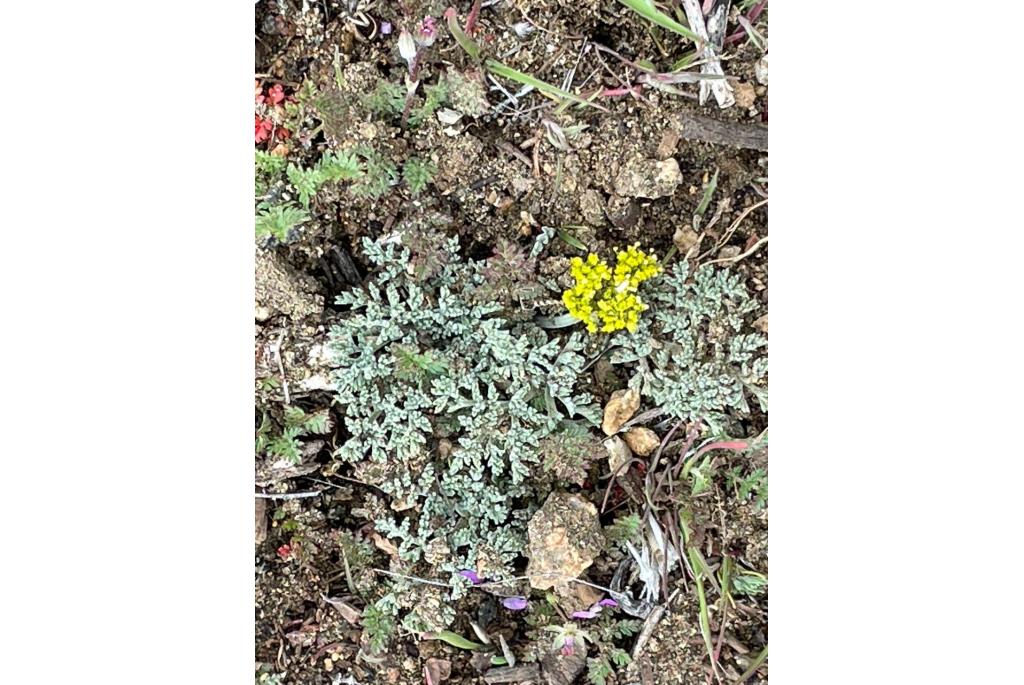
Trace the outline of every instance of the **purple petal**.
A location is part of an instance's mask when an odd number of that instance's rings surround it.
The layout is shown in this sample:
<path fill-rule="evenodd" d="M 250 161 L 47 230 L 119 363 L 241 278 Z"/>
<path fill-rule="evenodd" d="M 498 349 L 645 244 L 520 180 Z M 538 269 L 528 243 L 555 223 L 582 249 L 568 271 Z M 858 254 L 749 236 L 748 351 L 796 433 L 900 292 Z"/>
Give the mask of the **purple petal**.
<path fill-rule="evenodd" d="M 389 35 L 393 30 L 393 25 L 389 22 L 386 21 L 381 23 L 380 30 L 381 35 Z"/>
<path fill-rule="evenodd" d="M 519 611 L 527 608 L 528 604 L 526 597 L 511 597 L 503 600 L 502 603 L 505 608 L 514 611 Z"/>
<path fill-rule="evenodd" d="M 576 611 L 571 614 L 572 619 L 573 618 L 590 619 L 594 618 L 598 615 L 599 611 L 589 610 L 585 611 Z"/>
<path fill-rule="evenodd" d="M 463 570 L 458 573 L 468 579 L 474 585 L 478 585 L 481 581 L 475 571 L 469 570 Z"/>
<path fill-rule="evenodd" d="M 573 637 L 566 637 L 564 640 L 563 645 L 561 649 L 561 653 L 566 656 L 574 654 L 574 649 L 575 643 Z"/>
<path fill-rule="evenodd" d="M 618 603 L 614 599 L 606 598 L 601 600 L 598 604 L 604 607 L 618 607 Z"/>

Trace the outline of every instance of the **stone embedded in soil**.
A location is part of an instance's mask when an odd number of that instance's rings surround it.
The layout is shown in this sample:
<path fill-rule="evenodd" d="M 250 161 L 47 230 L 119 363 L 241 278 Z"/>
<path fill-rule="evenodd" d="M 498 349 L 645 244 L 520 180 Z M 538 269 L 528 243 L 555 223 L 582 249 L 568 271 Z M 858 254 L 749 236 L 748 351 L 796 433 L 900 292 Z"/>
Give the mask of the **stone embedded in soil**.
<path fill-rule="evenodd" d="M 624 423 L 634 415 L 640 406 L 640 395 L 637 390 L 630 388 L 625 390 L 618 390 L 614 392 L 605 407 L 602 428 L 605 434 L 610 436 L 618 432 Z"/>
<path fill-rule="evenodd" d="M 768 85 L 768 53 L 765 54 L 755 65 L 754 71 L 756 80 L 763 85 Z"/>
<path fill-rule="evenodd" d="M 576 494 L 556 492 L 550 495 L 540 510 L 535 513 L 528 524 L 528 551 L 529 564 L 527 570 L 532 588 L 542 590 L 568 584 L 568 579 L 575 578 L 593 563 L 594 558 L 601 552 L 604 542 L 604 538 L 595 505 Z"/>
<path fill-rule="evenodd" d="M 606 213 L 610 222 L 616 227 L 620 229 L 626 229 L 633 228 L 638 223 L 640 216 L 640 206 L 633 200 L 616 195 L 612 195 L 609 199 L 607 204 Z"/>
<path fill-rule="evenodd" d="M 631 158 L 623 165 L 614 179 L 614 189 L 619 196 L 655 199 L 672 195 L 683 180 L 678 162 L 673 158 L 662 160 L 643 158 Z"/>
<path fill-rule="evenodd" d="M 619 469 L 632 458 L 631 451 L 625 440 L 614 434 L 602 443 L 608 452 L 608 464 L 610 473 L 621 475 L 624 472 Z"/>
<path fill-rule="evenodd" d="M 592 225 L 599 225 L 604 223 L 603 199 L 600 193 L 593 189 L 588 189 L 580 195 L 579 203 L 580 205 L 580 210 L 585 220 Z"/>
<path fill-rule="evenodd" d="M 639 426 L 628 429 L 624 435 L 624 441 L 633 452 L 641 456 L 649 456 L 660 445 L 661 441 L 657 434 L 652 430 L 646 427 Z"/>
<path fill-rule="evenodd" d="M 587 661 L 586 648 L 577 648 L 572 654 L 564 655 L 557 651 L 548 653 L 541 661 L 541 671 L 546 685 L 571 685 L 583 671 Z"/>

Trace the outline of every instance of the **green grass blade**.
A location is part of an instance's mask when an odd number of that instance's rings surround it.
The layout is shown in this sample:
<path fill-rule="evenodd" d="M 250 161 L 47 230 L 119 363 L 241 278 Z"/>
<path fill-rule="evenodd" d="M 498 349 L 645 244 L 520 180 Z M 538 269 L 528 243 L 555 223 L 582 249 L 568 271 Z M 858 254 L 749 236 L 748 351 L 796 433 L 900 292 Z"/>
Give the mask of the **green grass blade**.
<path fill-rule="evenodd" d="M 646 19 L 662 27 L 691 40 L 699 45 L 701 41 L 700 37 L 688 28 L 679 23 L 667 15 L 657 10 L 651 0 L 618 0 L 618 1 Z"/>
<path fill-rule="evenodd" d="M 699 554 L 692 548 L 687 549 L 694 572 L 700 609 L 699 624 L 701 633 L 713 668 L 715 667 L 714 650 L 712 643 L 708 608 L 703 580 L 705 574 L 704 569 L 703 560 Z"/>
<path fill-rule="evenodd" d="M 702 199 L 696 210 L 696 215 L 702 217 L 710 203 L 713 195 L 717 187 L 719 172 L 717 168 L 709 184 L 705 189 Z"/>
<path fill-rule="evenodd" d="M 594 107 L 605 112 L 609 112 L 607 108 L 551 85 L 532 76 L 525 74 L 492 59 L 487 59 L 484 66 L 493 73 L 532 87 L 552 97 L 563 100 L 567 99 L 582 105 Z"/>
<path fill-rule="evenodd" d="M 557 233 L 558 237 L 564 242 L 573 247 L 581 250 L 586 251 L 587 247 L 579 240 L 563 228 L 558 228 Z"/>
<path fill-rule="evenodd" d="M 457 648 L 468 650 L 475 650 L 483 648 L 484 645 L 471 641 L 451 631 L 446 630 L 434 633 L 424 633 L 421 639 L 436 639 L 441 640 Z"/>
<path fill-rule="evenodd" d="M 458 20 L 453 7 L 445 11 L 444 16 L 447 20 L 449 29 L 453 36 L 459 44 L 470 56 L 473 60 L 479 60 L 479 48 L 475 42 L 465 33 L 459 25 Z"/>

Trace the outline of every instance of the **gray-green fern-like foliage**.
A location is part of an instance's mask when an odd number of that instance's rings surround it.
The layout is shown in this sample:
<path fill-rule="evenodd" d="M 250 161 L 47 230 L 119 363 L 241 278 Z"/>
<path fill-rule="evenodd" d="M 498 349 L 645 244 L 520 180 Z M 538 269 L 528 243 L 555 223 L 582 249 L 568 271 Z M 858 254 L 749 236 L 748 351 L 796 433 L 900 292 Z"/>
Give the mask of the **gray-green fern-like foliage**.
<path fill-rule="evenodd" d="M 612 343 L 617 347 L 611 358 L 614 363 L 637 362 L 639 371 L 630 381 L 669 415 L 679 419 L 705 421 L 715 433 L 725 433 L 730 415 L 745 416 L 750 414 L 750 398 L 755 398 L 763 411 L 767 411 L 767 337 L 750 331 L 748 320 L 759 304 L 747 291 L 740 275 L 723 269 L 699 266 L 688 281 L 689 265 L 682 261 L 660 277 L 651 281 L 647 296 L 651 311 L 635 334 L 618 333 Z"/>
<path fill-rule="evenodd" d="M 378 270 L 366 287 L 341 294 L 336 302 L 351 309 L 330 334 L 337 396 L 350 438 L 336 451 L 336 458 L 352 463 L 393 499 L 396 515 L 386 514 L 375 522 L 379 532 L 398 542 L 400 557 L 413 563 L 426 555 L 436 569 L 453 573 L 483 563 L 492 579 L 510 573 L 509 562 L 524 549 L 525 523 L 539 504 L 528 475 L 538 466 L 538 443 L 558 428 L 563 420 L 579 414 L 596 424 L 600 416 L 589 395 L 577 388 L 586 359 L 581 353 L 585 340 L 579 332 L 556 340 L 531 322 L 514 324 L 503 317 L 501 304 L 479 297 L 477 290 L 484 284 L 483 263 L 461 260 L 455 238 L 442 245 L 449 256 L 426 274 L 414 268 L 408 251 L 397 237 L 378 241 L 363 240 L 365 254 Z"/>

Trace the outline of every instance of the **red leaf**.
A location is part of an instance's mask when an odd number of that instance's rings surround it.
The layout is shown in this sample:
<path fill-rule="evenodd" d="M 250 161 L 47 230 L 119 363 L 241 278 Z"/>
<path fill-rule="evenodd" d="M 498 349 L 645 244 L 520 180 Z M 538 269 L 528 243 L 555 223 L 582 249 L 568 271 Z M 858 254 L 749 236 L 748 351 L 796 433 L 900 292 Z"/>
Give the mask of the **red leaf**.
<path fill-rule="evenodd" d="M 267 97 L 273 105 L 277 105 L 285 99 L 285 95 L 281 85 L 278 84 L 271 87 L 268 92 Z"/>

